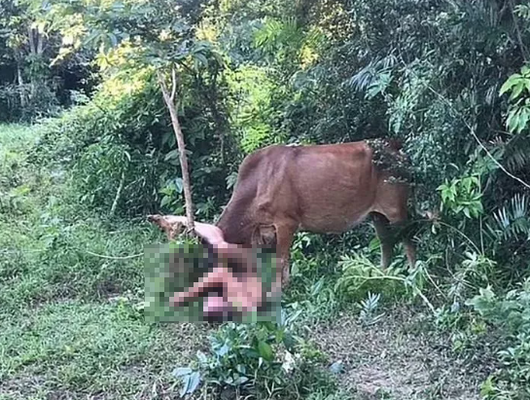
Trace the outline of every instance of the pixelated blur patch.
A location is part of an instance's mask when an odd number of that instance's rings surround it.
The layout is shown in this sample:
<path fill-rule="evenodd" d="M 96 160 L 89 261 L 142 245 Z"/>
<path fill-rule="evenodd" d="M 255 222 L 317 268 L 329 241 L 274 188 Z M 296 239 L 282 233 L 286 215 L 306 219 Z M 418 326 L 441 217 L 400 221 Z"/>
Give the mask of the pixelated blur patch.
<path fill-rule="evenodd" d="M 170 299 L 175 293 L 186 291 L 213 269 L 213 258 L 208 256 L 208 249 L 201 244 L 190 241 L 185 242 L 174 242 L 145 246 L 145 293 L 146 299 L 145 316 L 148 321 L 157 323 L 182 322 L 193 322 L 212 321 L 203 316 L 203 306 L 208 294 L 196 298 L 179 307 L 170 304 Z M 264 300 L 256 312 L 243 314 L 235 312 L 230 314 L 230 320 L 243 323 L 261 321 L 279 322 L 281 313 L 281 293 L 274 296 L 264 296 Z M 258 275 L 261 279 L 264 293 L 269 294 L 275 280 L 277 260 L 276 253 L 270 250 L 253 249 L 257 267 Z"/>
<path fill-rule="evenodd" d="M 144 263 L 146 304 L 145 315 L 148 320 L 155 322 L 200 321 L 201 317 L 202 304 L 193 302 L 186 306 L 176 308 L 168 303 L 173 294 L 187 289 L 208 269 L 207 254 L 201 245 L 191 242 L 180 243 L 172 242 L 146 246 Z"/>

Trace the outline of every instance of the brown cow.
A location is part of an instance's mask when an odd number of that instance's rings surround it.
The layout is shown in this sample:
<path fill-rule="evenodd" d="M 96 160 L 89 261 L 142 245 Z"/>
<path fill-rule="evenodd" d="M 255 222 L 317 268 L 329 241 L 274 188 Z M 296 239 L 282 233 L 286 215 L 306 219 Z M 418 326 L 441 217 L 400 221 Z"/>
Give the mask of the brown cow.
<path fill-rule="evenodd" d="M 364 220 L 367 216 L 372 215 L 376 231 L 381 241 L 381 261 L 383 269 L 389 265 L 396 239 L 389 229 L 391 225 L 402 223 L 407 219 L 407 203 L 409 188 L 407 184 L 387 180 L 392 174 L 374 163 L 374 148 L 364 141 L 340 144 L 300 146 L 273 145 L 257 151 L 245 158 L 239 169 L 237 181 L 231 198 L 216 225 L 223 231 L 225 240 L 230 243 L 246 245 L 275 245 L 281 261 L 280 271 L 282 284 L 287 284 L 289 279 L 289 253 L 295 231 L 302 230 L 318 233 L 341 233 L 349 230 Z M 410 265 L 415 265 L 415 249 L 409 238 L 403 237 L 403 242 Z M 400 144 L 394 141 L 387 141 L 385 145 L 390 154 L 400 154 Z"/>

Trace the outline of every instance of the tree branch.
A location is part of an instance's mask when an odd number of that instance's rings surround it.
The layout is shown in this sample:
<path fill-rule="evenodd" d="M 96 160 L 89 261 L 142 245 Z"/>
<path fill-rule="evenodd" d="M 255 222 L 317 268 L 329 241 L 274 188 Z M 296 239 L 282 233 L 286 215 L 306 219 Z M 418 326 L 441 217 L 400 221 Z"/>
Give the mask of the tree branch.
<path fill-rule="evenodd" d="M 515 11 L 515 7 L 513 1 L 514 0 L 509 0 L 510 8 L 510 9 L 512 16 L 517 37 L 518 42 L 524 62 L 526 63 L 528 62 L 527 51 L 523 41 L 521 31 L 518 24 L 517 19 L 514 12 Z"/>
<path fill-rule="evenodd" d="M 164 77 L 163 73 L 157 70 L 156 72 L 159 84 L 160 84 L 163 94 L 163 96 L 165 92 L 168 92 L 166 83 Z"/>
<path fill-rule="evenodd" d="M 169 112 L 179 152 L 179 156 L 183 182 L 186 211 L 186 216 L 188 221 L 187 226 L 190 234 L 194 234 L 194 212 L 191 191 L 191 186 L 187 158 L 185 150 L 185 144 L 174 100 L 172 99 L 164 80 L 164 76 L 160 71 L 156 71 L 162 92 L 163 97 Z M 172 72 L 176 73 L 173 68 Z"/>
<path fill-rule="evenodd" d="M 530 189 L 530 185 L 518 177 L 509 172 L 491 153 L 484 145 L 478 137 L 474 129 L 467 121 L 452 105 L 442 94 L 438 92 L 428 84 L 423 84 L 426 88 L 442 100 L 454 114 L 460 118 L 468 129 L 470 133 L 479 146 L 486 152 L 487 156 L 491 158 L 492 160 L 506 175 L 520 183 L 527 188 Z M 401 62 L 409 72 L 413 73 L 417 78 L 417 74 L 406 65 L 402 59 Z"/>
<path fill-rule="evenodd" d="M 173 103 L 176 95 L 177 83 L 176 71 L 174 67 L 172 67 L 172 88 L 170 98 Z"/>

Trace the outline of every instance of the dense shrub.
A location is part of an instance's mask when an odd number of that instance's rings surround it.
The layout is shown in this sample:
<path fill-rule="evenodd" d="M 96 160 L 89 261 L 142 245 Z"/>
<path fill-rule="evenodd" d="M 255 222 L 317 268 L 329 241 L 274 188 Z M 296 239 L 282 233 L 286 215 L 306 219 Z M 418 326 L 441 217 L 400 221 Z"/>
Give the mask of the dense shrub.
<path fill-rule="evenodd" d="M 115 212 L 121 215 L 144 215 L 149 212 L 158 211 L 160 207 L 166 212 L 183 213 L 182 181 L 180 175 L 174 135 L 169 125 L 167 113 L 157 86 L 150 72 L 145 70 L 133 75 L 117 76 L 106 81 L 94 99 L 63 114 L 60 119 L 48 121 L 44 127 L 42 148 L 36 150 L 36 159 L 61 160 L 73 169 L 71 177 L 82 202 L 105 213 Z M 199 205 L 198 210 L 206 218 L 212 218 L 219 201 L 223 200 L 226 190 L 225 171 L 220 168 L 220 157 L 212 129 L 208 125 L 199 99 L 193 99 L 185 107 L 182 119 L 189 150 L 192 155 L 192 175 L 194 186 L 199 187 L 195 200 Z"/>
<path fill-rule="evenodd" d="M 484 320 L 491 328 L 501 331 L 502 345 L 498 353 L 498 370 L 482 385 L 481 394 L 487 399 L 527 399 L 530 395 L 530 285 L 530 281 L 526 280 L 516 289 L 510 291 L 504 295 L 498 297 L 490 288 L 480 289 L 480 294 L 470 299 L 468 303 Z"/>

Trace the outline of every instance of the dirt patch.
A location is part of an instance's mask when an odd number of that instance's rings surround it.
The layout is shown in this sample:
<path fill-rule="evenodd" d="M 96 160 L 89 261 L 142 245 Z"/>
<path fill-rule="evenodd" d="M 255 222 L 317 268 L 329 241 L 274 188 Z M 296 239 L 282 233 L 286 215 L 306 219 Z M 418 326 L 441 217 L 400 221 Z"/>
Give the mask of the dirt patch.
<path fill-rule="evenodd" d="M 345 389 L 361 399 L 425 400 L 437 399 L 458 400 L 479 400 L 479 384 L 486 378 L 481 374 L 467 370 L 464 360 L 458 359 L 452 353 L 447 339 L 428 331 L 426 316 L 413 310 L 400 308 L 386 311 L 384 319 L 369 327 L 360 324 L 355 314 L 344 315 L 329 326 L 317 326 L 313 332 L 317 346 L 330 357 L 330 362 L 343 364 L 339 380 Z"/>

